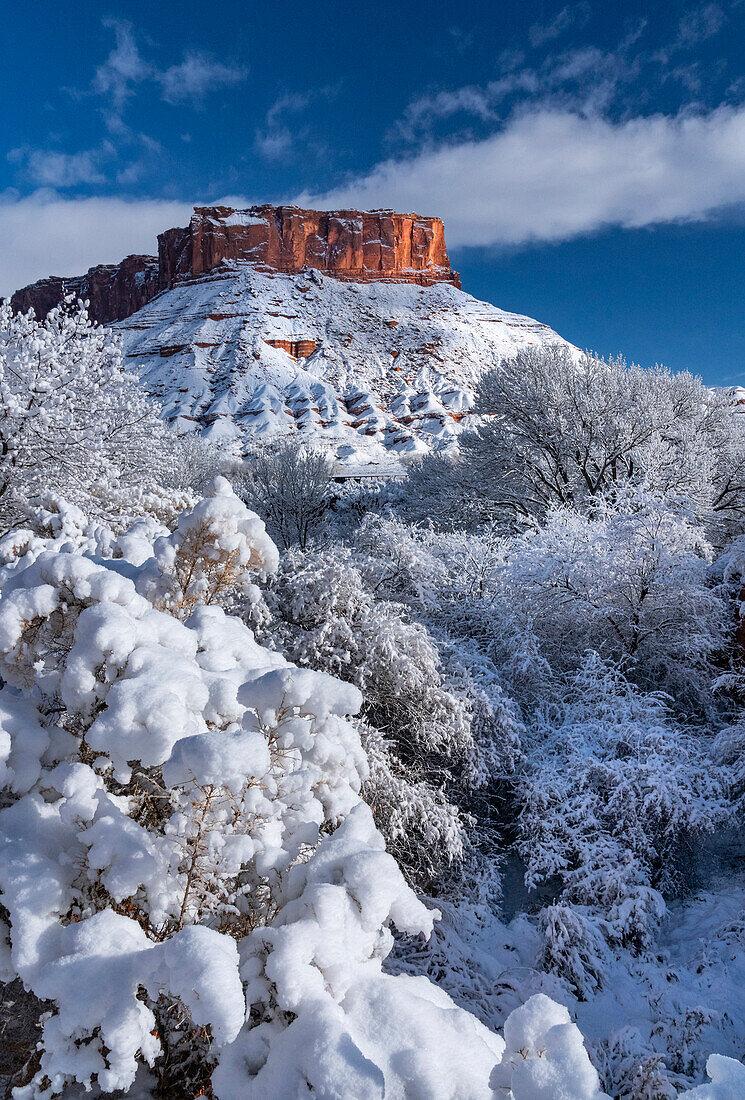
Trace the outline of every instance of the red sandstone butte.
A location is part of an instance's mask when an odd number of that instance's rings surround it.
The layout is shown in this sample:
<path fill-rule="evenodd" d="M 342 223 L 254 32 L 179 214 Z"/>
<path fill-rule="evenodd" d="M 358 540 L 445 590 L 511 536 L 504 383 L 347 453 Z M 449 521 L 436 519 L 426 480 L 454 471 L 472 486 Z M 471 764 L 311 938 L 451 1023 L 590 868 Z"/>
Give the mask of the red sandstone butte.
<path fill-rule="evenodd" d="M 460 287 L 459 275 L 450 268 L 441 219 L 381 210 L 364 212 L 350 210 L 323 212 L 292 207 L 264 205 L 242 210 L 220 207 L 196 208 L 188 228 L 169 230 L 159 236 L 159 257 L 162 276 L 169 283 L 179 276 L 199 276 L 213 271 L 225 261 L 249 261 L 275 271 L 298 272 L 309 267 L 349 281 L 391 280 L 429 285 L 436 282 L 448 282 Z"/>
<path fill-rule="evenodd" d="M 294 273 L 311 268 L 340 279 L 366 282 L 378 280 L 415 283 L 424 286 L 444 281 L 460 288 L 459 275 L 450 267 L 441 219 L 387 211 L 312 211 L 290 206 L 261 205 L 238 211 L 227 207 L 195 207 L 188 227 L 170 229 L 158 236 L 159 257 L 129 256 L 120 264 L 91 268 L 86 275 L 69 278 L 50 277 L 17 291 L 10 300 L 15 311 L 33 309 L 42 317 L 68 293 L 89 299 L 92 319 L 104 323 L 123 319 L 143 307 L 154 295 L 181 280 L 203 277 L 231 262 L 250 262 L 267 271 Z"/>

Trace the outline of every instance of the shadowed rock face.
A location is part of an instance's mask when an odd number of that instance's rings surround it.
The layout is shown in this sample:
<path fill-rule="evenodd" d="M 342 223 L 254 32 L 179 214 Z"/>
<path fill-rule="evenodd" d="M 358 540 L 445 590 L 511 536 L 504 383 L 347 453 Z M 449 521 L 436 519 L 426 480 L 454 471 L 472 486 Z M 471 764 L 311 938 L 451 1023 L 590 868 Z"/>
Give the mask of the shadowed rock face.
<path fill-rule="evenodd" d="M 90 302 L 90 313 L 93 319 L 102 323 L 124 319 L 143 307 L 160 290 L 158 262 L 156 257 L 131 255 L 117 265 L 101 265 L 91 268 L 85 275 L 68 278 L 51 276 L 15 292 L 11 299 L 11 305 L 16 312 L 25 312 L 32 307 L 38 316 L 44 316 L 69 294 Z"/>
<path fill-rule="evenodd" d="M 382 211 L 310 211 L 294 207 L 265 205 L 243 210 L 220 207 L 196 208 L 188 227 L 171 229 L 158 236 L 159 257 L 129 256 L 118 265 L 92 267 L 86 275 L 67 278 L 52 276 L 19 290 L 10 299 L 15 311 L 25 311 L 32 307 L 42 317 L 69 293 L 89 300 L 91 317 L 102 324 L 122 320 L 140 309 L 160 291 L 180 280 L 203 277 L 230 261 L 248 261 L 266 271 L 297 272 L 310 268 L 344 280 L 366 282 L 381 280 L 429 285 L 444 281 L 460 288 L 459 276 L 451 268 L 445 245 L 443 224 L 440 219 Z"/>

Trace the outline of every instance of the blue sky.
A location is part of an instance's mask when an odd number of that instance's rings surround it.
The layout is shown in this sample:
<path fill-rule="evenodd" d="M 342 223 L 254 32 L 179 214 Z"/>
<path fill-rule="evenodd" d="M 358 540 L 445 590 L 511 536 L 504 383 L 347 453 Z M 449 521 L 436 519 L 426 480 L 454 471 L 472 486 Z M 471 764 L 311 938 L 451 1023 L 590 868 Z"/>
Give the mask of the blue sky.
<path fill-rule="evenodd" d="M 71 274 L 135 251 L 153 252 L 157 231 L 185 221 L 190 204 L 226 199 L 238 202 L 299 201 L 308 205 L 389 206 L 443 216 L 453 264 L 462 272 L 464 288 L 503 307 L 538 317 L 581 346 L 700 373 L 710 382 L 745 381 L 745 0 L 647 4 L 492 2 L 262 3 L 49 2 L 14 6 L 0 49 L 6 91 L 0 131 L 0 295 L 47 273 Z"/>

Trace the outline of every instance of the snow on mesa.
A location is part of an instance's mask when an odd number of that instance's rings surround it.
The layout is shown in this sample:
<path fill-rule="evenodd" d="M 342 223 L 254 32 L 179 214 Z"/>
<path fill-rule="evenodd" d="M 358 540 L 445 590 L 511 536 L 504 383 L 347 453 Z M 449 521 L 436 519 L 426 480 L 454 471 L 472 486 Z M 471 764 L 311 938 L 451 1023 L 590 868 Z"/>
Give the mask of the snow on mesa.
<path fill-rule="evenodd" d="M 292 433 L 330 449 L 341 467 L 395 467 L 402 456 L 450 447 L 470 420 L 479 375 L 525 346 L 567 343 L 545 325 L 481 302 L 446 282 L 423 288 L 413 283 L 347 282 L 309 270 L 294 274 L 266 273 L 245 262 L 235 262 L 213 275 L 178 284 L 114 327 L 122 334 L 128 365 L 138 371 L 146 388 L 164 404 L 164 415 L 180 432 L 200 430 L 214 441 L 240 452 L 252 442 Z"/>

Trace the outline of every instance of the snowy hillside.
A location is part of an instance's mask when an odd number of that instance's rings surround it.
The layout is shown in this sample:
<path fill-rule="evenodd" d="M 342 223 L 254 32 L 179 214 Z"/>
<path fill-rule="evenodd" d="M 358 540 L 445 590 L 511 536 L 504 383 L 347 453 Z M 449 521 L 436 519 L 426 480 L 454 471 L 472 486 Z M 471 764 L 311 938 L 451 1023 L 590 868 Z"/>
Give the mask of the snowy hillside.
<path fill-rule="evenodd" d="M 204 429 L 206 436 L 239 452 L 250 440 L 295 432 L 328 445 L 341 466 L 395 467 L 400 456 L 448 446 L 472 417 L 474 389 L 482 372 L 526 345 L 566 343 L 547 326 L 479 301 L 446 282 L 423 288 L 411 283 L 347 282 L 310 270 L 292 274 L 266 273 L 239 261 L 215 274 L 175 285 L 115 327 L 123 337 L 128 364 L 139 373 L 147 389 L 163 402 L 166 416 L 181 431 Z"/>

